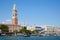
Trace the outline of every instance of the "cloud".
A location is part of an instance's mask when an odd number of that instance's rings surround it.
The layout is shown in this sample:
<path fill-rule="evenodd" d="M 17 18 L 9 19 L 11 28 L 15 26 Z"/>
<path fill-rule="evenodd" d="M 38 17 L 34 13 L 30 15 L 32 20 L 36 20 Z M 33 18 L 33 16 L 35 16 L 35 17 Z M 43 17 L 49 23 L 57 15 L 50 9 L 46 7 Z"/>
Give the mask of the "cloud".
<path fill-rule="evenodd" d="M 0 23 L 5 24 L 11 24 L 11 20 L 10 19 L 6 19 L 8 20 L 2 21 Z"/>
<path fill-rule="evenodd" d="M 6 22 L 10 22 L 12 20 L 8 19 L 7 18 Z"/>
<path fill-rule="evenodd" d="M 11 20 L 9 19 L 7 19 L 6 22 L 7 24 L 11 24 Z"/>
<path fill-rule="evenodd" d="M 0 22 L 3 24 L 5 24 L 5 22 Z"/>

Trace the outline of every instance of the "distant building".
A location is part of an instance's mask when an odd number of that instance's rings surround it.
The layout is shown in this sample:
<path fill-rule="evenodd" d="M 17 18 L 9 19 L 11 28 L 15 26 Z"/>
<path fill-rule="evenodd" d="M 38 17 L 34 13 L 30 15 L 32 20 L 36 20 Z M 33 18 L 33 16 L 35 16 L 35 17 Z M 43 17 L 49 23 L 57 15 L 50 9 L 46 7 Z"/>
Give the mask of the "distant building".
<path fill-rule="evenodd" d="M 60 29 L 58 27 L 52 26 L 44 26 L 44 29 L 45 35 L 58 35 L 59 34 L 60 36 Z"/>
<path fill-rule="evenodd" d="M 43 29 L 41 28 L 43 27 L 38 26 L 27 26 L 27 30 L 32 30 L 30 31 L 37 30 L 40 34 Z"/>
<path fill-rule="evenodd" d="M 43 28 L 38 26 L 36 26 L 35 29 L 36 30 L 40 33 L 44 32 L 43 31 Z"/>
<path fill-rule="evenodd" d="M 56 34 L 56 35 L 60 36 L 60 28 L 56 27 L 55 26 L 54 31 Z"/>
<path fill-rule="evenodd" d="M 27 26 L 27 30 L 31 30 L 31 31 L 35 30 L 35 26 Z"/>

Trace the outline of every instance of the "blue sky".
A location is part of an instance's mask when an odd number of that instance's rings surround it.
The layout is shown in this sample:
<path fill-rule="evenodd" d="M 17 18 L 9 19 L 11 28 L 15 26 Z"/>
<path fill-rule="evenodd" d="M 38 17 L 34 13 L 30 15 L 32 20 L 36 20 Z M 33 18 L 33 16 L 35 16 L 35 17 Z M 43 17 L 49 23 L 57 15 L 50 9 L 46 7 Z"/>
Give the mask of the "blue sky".
<path fill-rule="evenodd" d="M 9 21 L 7 22 L 11 23 L 12 22 L 8 20 L 11 20 L 12 16 L 12 9 L 15 1 L 17 7 L 18 15 L 18 20 L 19 24 L 27 24 L 31 25 L 35 24 L 40 25 L 54 25 L 60 27 L 60 0 L 0 0 L 0 23 L 3 22 Z"/>

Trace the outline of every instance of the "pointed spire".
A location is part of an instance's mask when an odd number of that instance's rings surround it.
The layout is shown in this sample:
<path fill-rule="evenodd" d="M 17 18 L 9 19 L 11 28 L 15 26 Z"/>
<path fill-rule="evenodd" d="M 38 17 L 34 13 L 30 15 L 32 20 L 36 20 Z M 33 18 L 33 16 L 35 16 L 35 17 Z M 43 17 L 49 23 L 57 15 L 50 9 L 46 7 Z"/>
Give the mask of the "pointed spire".
<path fill-rule="evenodd" d="M 14 2 L 13 10 L 16 10 L 16 4 Z"/>

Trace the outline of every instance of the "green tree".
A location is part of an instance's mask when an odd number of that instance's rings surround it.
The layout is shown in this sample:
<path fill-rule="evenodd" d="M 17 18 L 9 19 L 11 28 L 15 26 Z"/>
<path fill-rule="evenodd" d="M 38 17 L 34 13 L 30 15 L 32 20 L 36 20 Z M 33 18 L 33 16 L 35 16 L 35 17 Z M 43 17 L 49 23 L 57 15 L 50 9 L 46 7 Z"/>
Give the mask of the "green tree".
<path fill-rule="evenodd" d="M 37 33 L 39 32 L 36 30 L 34 30 L 30 32 L 34 33 L 32 34 Z"/>
<path fill-rule="evenodd" d="M 31 30 L 26 30 L 26 34 L 31 34 Z"/>
<path fill-rule="evenodd" d="M 4 32 L 9 32 L 9 29 L 7 25 L 1 24 L 0 27 L 1 31 Z"/>
<path fill-rule="evenodd" d="M 25 26 L 22 28 L 25 30 L 27 30 L 27 27 Z"/>
<path fill-rule="evenodd" d="M 27 29 L 28 28 L 24 27 L 20 30 L 21 33 L 25 33 Z"/>
<path fill-rule="evenodd" d="M 30 34 L 31 34 L 31 30 L 27 30 L 26 26 L 25 28 L 24 26 L 20 31 L 21 33 Z"/>

